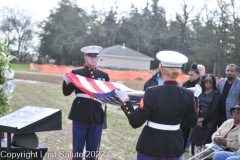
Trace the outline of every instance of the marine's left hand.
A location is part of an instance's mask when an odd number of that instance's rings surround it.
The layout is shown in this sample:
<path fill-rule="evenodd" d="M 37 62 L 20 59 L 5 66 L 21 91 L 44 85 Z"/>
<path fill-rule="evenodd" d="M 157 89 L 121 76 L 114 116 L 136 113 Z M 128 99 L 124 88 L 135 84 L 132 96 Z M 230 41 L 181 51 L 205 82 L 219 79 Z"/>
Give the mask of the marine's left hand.
<path fill-rule="evenodd" d="M 125 92 L 127 91 L 120 90 L 116 88 L 115 91 L 116 94 L 119 99 L 123 102 L 125 102 L 128 98 L 129 100 L 129 97 L 127 93 Z"/>

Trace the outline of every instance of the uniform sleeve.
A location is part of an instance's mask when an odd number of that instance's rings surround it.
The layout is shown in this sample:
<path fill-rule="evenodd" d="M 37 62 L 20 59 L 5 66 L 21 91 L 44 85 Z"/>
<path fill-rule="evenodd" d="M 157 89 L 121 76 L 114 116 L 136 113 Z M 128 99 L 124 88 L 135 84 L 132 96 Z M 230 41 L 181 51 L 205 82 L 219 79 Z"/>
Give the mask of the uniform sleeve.
<path fill-rule="evenodd" d="M 122 104 L 121 108 L 124 112 L 128 119 L 130 124 L 133 128 L 137 128 L 143 125 L 146 121 L 151 113 L 151 109 L 150 106 L 152 105 L 150 95 L 147 89 L 144 96 L 144 97 L 141 101 L 139 107 L 134 110 L 133 106 L 132 106 L 131 102 L 128 101 L 128 102 Z"/>
<path fill-rule="evenodd" d="M 106 76 L 105 81 L 110 81 L 109 75 L 107 73 Z"/>
<path fill-rule="evenodd" d="M 189 94 L 189 102 L 187 107 L 186 112 L 184 116 L 185 123 L 190 127 L 195 127 L 197 123 L 198 116 L 197 115 L 198 102 L 198 98 L 193 96 L 192 92 L 190 96 Z"/>
<path fill-rule="evenodd" d="M 74 90 L 74 85 L 71 83 L 67 85 L 64 80 L 62 86 L 62 91 L 65 96 L 69 96 Z"/>

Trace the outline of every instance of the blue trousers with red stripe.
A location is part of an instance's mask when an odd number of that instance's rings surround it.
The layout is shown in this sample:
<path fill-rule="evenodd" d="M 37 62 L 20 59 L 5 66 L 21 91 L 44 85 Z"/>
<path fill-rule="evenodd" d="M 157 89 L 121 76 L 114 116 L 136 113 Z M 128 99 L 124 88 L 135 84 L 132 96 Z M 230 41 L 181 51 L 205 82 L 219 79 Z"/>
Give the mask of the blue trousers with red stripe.
<path fill-rule="evenodd" d="M 137 153 L 137 160 L 180 160 L 180 156 L 179 158 L 167 158 L 163 157 L 162 159 L 158 159 L 145 156 L 139 153 Z"/>
<path fill-rule="evenodd" d="M 72 130 L 73 136 L 73 160 L 82 160 L 83 157 L 86 157 L 86 160 L 93 160 L 95 159 L 95 155 L 97 155 L 97 152 L 101 136 L 102 130 L 102 125 L 98 126 L 83 125 L 73 121 L 73 126 Z M 83 153 L 84 146 L 86 143 L 86 150 L 84 155 Z"/>

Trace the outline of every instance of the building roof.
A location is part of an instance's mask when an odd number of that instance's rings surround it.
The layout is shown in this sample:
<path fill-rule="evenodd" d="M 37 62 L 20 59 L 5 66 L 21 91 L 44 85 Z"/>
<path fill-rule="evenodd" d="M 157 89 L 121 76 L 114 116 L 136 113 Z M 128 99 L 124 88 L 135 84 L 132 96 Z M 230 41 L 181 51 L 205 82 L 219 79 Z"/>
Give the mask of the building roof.
<path fill-rule="evenodd" d="M 153 61 L 154 60 L 153 58 L 136 51 L 127 47 L 120 45 L 114 45 L 116 46 L 112 46 L 110 47 L 104 48 L 100 51 L 99 56 L 102 57 L 100 56 L 107 57 L 114 57 L 123 58 L 134 59 L 149 60 Z"/>

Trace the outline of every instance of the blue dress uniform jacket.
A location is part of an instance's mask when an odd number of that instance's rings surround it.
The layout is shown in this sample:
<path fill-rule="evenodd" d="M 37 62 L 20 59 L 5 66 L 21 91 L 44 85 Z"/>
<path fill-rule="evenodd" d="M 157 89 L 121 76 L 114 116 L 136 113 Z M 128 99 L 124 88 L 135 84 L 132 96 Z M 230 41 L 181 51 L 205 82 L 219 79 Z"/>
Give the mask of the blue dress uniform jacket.
<path fill-rule="evenodd" d="M 145 92 L 145 94 L 138 108 L 134 110 L 134 109 L 130 102 L 128 101 L 121 106 L 121 107 L 128 119 L 130 124 L 133 128 L 137 128 L 146 122 L 150 121 L 158 124 L 171 125 L 179 125 L 184 117 L 189 126 L 194 127 L 197 123 L 197 114 L 195 100 L 193 92 L 181 87 L 177 81 L 164 81 L 163 85 L 153 87 L 149 87 Z M 138 140 L 136 148 L 137 152 L 149 157 L 156 158 L 176 158 L 181 156 L 184 150 L 183 143 L 183 139 L 182 134 L 180 128 L 174 131 L 164 130 L 152 128 L 147 125 L 143 129 L 141 134 Z"/>
<path fill-rule="evenodd" d="M 102 107 L 101 103 L 98 102 L 92 99 L 80 97 L 76 97 L 73 102 L 72 105 L 68 118 L 72 120 L 76 121 L 82 124 L 93 125 L 93 126 L 98 125 L 102 125 L 103 123 L 103 116 L 104 116 Z M 85 68 L 74 70 L 72 70 L 72 73 L 86 77 L 100 80 L 105 81 L 109 81 L 109 77 L 108 74 L 95 68 L 96 69 L 92 69 L 87 66 L 83 67 Z M 63 94 L 66 96 L 70 95 L 75 90 L 75 94 L 82 93 L 84 93 L 76 87 L 71 83 L 67 85 L 64 80 L 62 87 Z"/>

